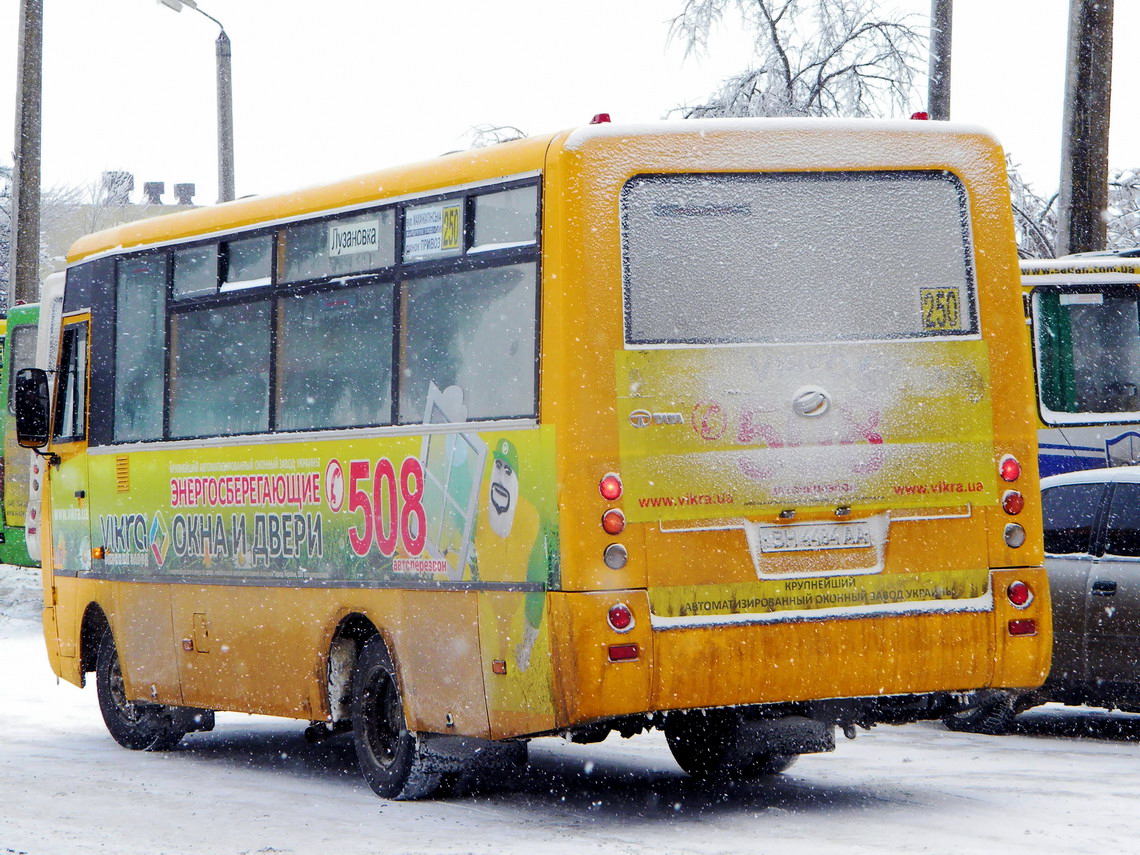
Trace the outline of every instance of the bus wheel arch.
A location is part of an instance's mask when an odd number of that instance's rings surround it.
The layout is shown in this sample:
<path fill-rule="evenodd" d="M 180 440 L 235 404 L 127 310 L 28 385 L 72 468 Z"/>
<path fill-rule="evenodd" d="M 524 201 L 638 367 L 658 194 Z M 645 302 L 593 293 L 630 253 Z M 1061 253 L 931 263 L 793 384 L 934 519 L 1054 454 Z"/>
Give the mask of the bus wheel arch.
<path fill-rule="evenodd" d="M 123 747 L 133 750 L 161 751 L 173 748 L 191 728 L 177 709 L 158 703 L 132 701 L 127 698 L 115 640 L 109 624 L 105 622 L 96 653 L 96 688 L 100 710 L 106 726 L 113 739 Z M 212 728 L 214 717 L 203 715 L 201 730 Z"/>
<path fill-rule="evenodd" d="M 363 643 L 358 655 L 352 681 L 351 717 L 354 743 L 363 778 L 380 797 L 401 800 L 408 800 L 426 797 L 439 787 L 442 777 L 441 771 L 433 765 L 424 752 L 421 736 L 409 728 L 404 709 L 404 699 L 394 660 L 382 635 L 378 632 Z"/>
<path fill-rule="evenodd" d="M 340 618 L 328 645 L 323 677 L 329 724 L 334 727 L 349 720 L 351 715 L 352 681 L 360 651 L 368 640 L 383 635 L 369 618 L 357 611 Z"/>
<path fill-rule="evenodd" d="M 93 601 L 87 605 L 82 619 L 79 639 L 80 647 L 80 686 L 85 685 L 87 673 L 96 672 L 99 647 L 104 633 L 110 630 L 110 623 L 105 612 L 99 603 Z"/>

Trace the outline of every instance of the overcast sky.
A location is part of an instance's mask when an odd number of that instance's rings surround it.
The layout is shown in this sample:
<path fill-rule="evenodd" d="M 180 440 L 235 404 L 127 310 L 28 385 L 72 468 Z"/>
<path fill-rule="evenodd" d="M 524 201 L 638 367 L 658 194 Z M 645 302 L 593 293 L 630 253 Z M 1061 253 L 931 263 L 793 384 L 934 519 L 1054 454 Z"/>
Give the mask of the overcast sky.
<path fill-rule="evenodd" d="M 468 144 L 472 126 L 488 123 L 513 125 L 535 134 L 583 124 L 597 112 L 610 111 L 615 121 L 656 120 L 677 104 L 699 102 L 725 76 L 748 65 L 749 48 L 736 25 L 713 36 L 710 56 L 684 58 L 683 45 L 668 42 L 669 20 L 683 8 L 683 0 L 479 0 L 323 0 L 201 0 L 201 6 L 224 23 L 233 45 L 237 193 L 241 195 L 285 190 L 436 155 Z M 194 11 L 175 13 L 153 0 L 45 0 L 43 184 L 93 184 L 105 169 L 127 170 L 135 174 L 137 193 L 145 180 L 165 181 L 169 201 L 174 182 L 194 182 L 199 203 L 213 202 L 217 194 L 214 24 Z M 984 125 L 994 131 L 1040 193 L 1052 193 L 1058 181 L 1063 76 L 1068 0 L 955 0 L 952 119 Z M 1115 54 L 1111 165 L 1140 167 L 1137 55 L 1121 36 Z M 18 2 L 5 3 L 0 32 L 0 104 L 14 105 Z M 1140 32 L 1140 2 L 1116 3 L 1116 33 Z M 900 0 L 894 5 L 916 12 L 915 24 L 926 25 L 929 0 Z"/>

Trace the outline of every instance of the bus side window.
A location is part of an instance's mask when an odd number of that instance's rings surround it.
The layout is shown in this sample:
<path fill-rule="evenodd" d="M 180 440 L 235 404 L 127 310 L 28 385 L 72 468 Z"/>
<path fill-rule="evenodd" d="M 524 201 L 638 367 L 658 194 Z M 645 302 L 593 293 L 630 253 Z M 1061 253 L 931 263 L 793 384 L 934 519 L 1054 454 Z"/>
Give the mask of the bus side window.
<path fill-rule="evenodd" d="M 161 439 L 163 427 L 163 373 L 166 345 L 166 302 L 165 297 L 167 257 L 162 251 L 119 260 L 116 287 L 114 438 L 117 442 Z"/>
<path fill-rule="evenodd" d="M 66 326 L 62 336 L 53 437 L 54 442 L 80 441 L 86 438 L 86 392 L 88 371 L 87 360 L 87 322 Z"/>
<path fill-rule="evenodd" d="M 535 358 L 537 343 L 536 298 L 536 264 L 522 264 L 409 280 L 403 284 L 407 318 L 402 334 L 399 421 L 404 424 L 421 422 L 432 382 L 441 390 L 454 385 L 462 388 L 469 420 L 535 416 Z"/>
<path fill-rule="evenodd" d="M 268 430 L 270 330 L 270 300 L 177 312 L 173 315 L 170 326 L 169 435 L 173 438 L 229 435 L 260 432 Z"/>
<path fill-rule="evenodd" d="M 394 306 L 392 283 L 372 283 L 364 286 L 282 297 L 278 304 L 276 429 L 285 430 L 314 429 L 391 424 L 393 312 Z"/>

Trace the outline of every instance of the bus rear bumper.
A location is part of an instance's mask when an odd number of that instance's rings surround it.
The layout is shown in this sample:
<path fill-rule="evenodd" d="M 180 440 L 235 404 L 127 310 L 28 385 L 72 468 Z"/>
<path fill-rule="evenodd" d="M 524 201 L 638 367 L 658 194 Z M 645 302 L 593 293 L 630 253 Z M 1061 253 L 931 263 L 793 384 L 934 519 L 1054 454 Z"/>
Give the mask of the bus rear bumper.
<path fill-rule="evenodd" d="M 676 625 L 654 623 L 646 590 L 551 594 L 554 646 L 564 727 L 629 714 L 675 710 L 882 698 L 884 703 L 860 703 L 862 723 L 938 718 L 957 705 L 953 697 L 989 687 L 1037 688 L 1048 674 L 1052 641 L 1048 587 L 1043 567 L 991 571 L 991 591 L 995 593 L 982 608 L 973 600 L 964 608 L 950 601 L 938 609 L 805 617 Z M 1029 583 L 1036 594 L 1025 608 L 1014 607 L 1003 594 L 1014 579 Z M 606 621 L 609 608 L 620 601 L 633 611 L 633 625 L 624 632 L 615 631 Z M 1029 620 L 1034 634 L 1022 632 Z"/>

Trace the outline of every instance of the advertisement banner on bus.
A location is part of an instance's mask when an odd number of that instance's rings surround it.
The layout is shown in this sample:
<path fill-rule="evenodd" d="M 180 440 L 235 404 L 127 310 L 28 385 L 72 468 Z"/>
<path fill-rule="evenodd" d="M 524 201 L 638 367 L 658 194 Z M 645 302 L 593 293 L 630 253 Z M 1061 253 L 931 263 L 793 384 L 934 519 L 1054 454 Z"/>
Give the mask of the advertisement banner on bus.
<path fill-rule="evenodd" d="M 55 540 L 75 539 L 69 547 L 89 556 L 91 543 L 103 547 L 103 571 L 114 576 L 200 577 L 254 582 L 396 584 L 474 582 L 516 583 L 543 590 L 557 574 L 557 513 L 553 487 L 553 440 L 549 430 L 537 429 L 504 433 L 450 431 L 411 436 L 322 443 L 294 443 L 92 456 L 92 491 L 110 500 L 93 508 L 88 540 L 85 522 L 71 512 L 53 515 Z M 115 488 L 129 482 L 129 493 Z"/>
<path fill-rule="evenodd" d="M 939 507 L 996 502 L 988 350 L 982 341 L 904 341 L 896 342 L 717 348 L 627 350 L 618 353 L 618 427 L 623 477 L 629 499 L 625 510 L 631 520 L 722 518 L 793 507 Z M 815 377 L 812 386 L 781 378 Z"/>

